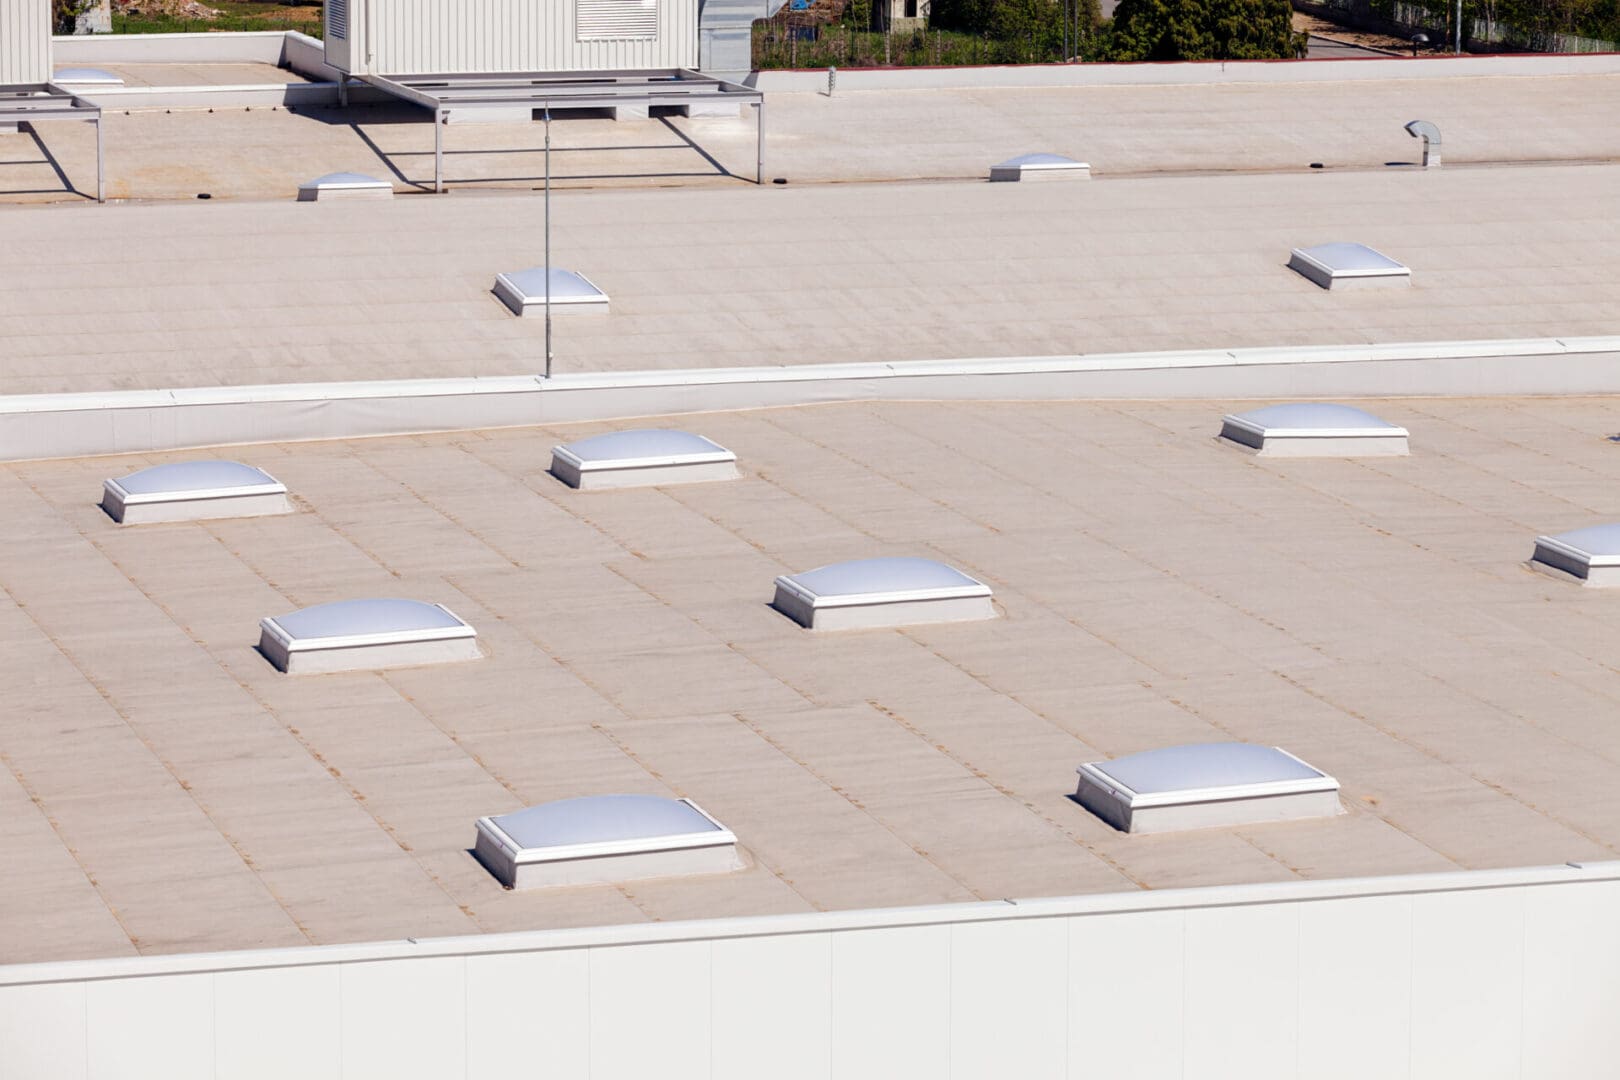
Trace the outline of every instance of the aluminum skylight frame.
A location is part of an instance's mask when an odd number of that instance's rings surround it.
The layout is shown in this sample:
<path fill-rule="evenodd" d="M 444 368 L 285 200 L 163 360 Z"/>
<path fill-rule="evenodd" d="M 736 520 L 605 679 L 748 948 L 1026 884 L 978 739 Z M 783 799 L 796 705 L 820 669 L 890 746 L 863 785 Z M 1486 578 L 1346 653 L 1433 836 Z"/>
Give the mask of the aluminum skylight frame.
<path fill-rule="evenodd" d="M 633 429 L 596 436 L 553 447 L 551 473 L 568 486 L 582 490 L 600 490 L 736 479 L 739 474 L 736 454 L 705 437 L 691 432 L 654 429 Z M 640 445 L 634 455 L 618 456 L 590 452 L 611 448 L 615 441 L 631 445 L 666 443 L 663 447 Z M 683 442 L 689 444 L 684 449 L 677 445 Z"/>
<path fill-rule="evenodd" d="M 1561 534 L 1537 536 L 1530 564 L 1539 569 L 1548 569 L 1577 580 L 1585 587 L 1600 588 L 1620 587 L 1620 524 L 1608 524 L 1589 527 Z M 1590 538 L 1601 537 L 1610 529 L 1613 533 L 1614 543 L 1593 543 Z"/>
<path fill-rule="evenodd" d="M 829 564 L 812 570 L 776 577 L 772 607 L 809 630 L 871 629 L 935 623 L 975 621 L 997 617 L 991 587 L 956 568 L 935 560 L 899 558 L 858 560 Z M 846 569 L 854 571 L 885 562 L 894 562 L 897 573 L 904 574 L 906 563 L 931 565 L 965 579 L 964 583 L 946 586 L 918 586 L 835 593 L 820 592 L 802 579 L 810 575 Z"/>
<path fill-rule="evenodd" d="M 277 515 L 292 512 L 286 486 L 262 469 L 227 461 L 194 461 L 155 466 L 116 478 L 104 479 L 101 506 L 112 519 L 123 526 L 182 521 Z M 131 490 L 131 480 L 156 473 L 183 475 L 188 467 L 202 468 L 228 466 L 261 476 L 264 482 L 203 487 L 179 487 L 156 491 Z"/>
<path fill-rule="evenodd" d="M 1186 788 L 1146 793 L 1136 791 L 1107 770 L 1110 761 L 1087 762 L 1077 767 L 1078 785 L 1074 797 L 1091 812 L 1123 833 L 1153 833 L 1202 828 L 1240 826 L 1335 816 L 1343 812 L 1338 795 L 1339 781 L 1278 746 L 1269 750 L 1315 775 L 1309 777 L 1216 786 Z M 1199 746 L 1162 748 L 1196 750 Z M 1209 744 L 1212 749 L 1231 744 Z"/>
<path fill-rule="evenodd" d="M 553 315 L 608 314 L 610 297 L 584 274 L 556 266 L 552 271 L 551 311 Z M 493 291 L 505 306 L 519 317 L 540 317 L 544 315 L 547 301 L 543 281 L 540 291 L 531 292 L 532 285 L 526 286 L 521 280 L 527 275 L 540 275 L 546 271 L 546 267 L 531 267 L 518 271 L 503 272 L 497 275 Z M 590 291 L 582 295 L 571 295 L 569 291 L 575 281 L 582 284 Z M 560 276 L 563 288 L 558 290 Z"/>
<path fill-rule="evenodd" d="M 1344 241 L 1335 241 L 1304 248 L 1292 248 L 1288 267 L 1320 287 L 1328 290 L 1373 287 L 1408 287 L 1411 283 L 1411 271 L 1409 267 L 1367 245 Z"/>
<path fill-rule="evenodd" d="M 989 179 L 993 182 L 1041 181 L 1090 178 L 1090 165 L 1062 155 L 1050 153 L 1030 153 L 1017 156 L 992 166 Z"/>
<path fill-rule="evenodd" d="M 1221 438 L 1256 451 L 1259 456 L 1289 457 L 1368 457 L 1404 456 L 1409 454 L 1409 431 L 1358 408 L 1332 403 L 1298 402 L 1266 407 L 1241 414 L 1227 414 L 1222 421 Z M 1331 424 L 1304 424 L 1297 422 L 1306 410 L 1319 410 L 1334 419 L 1352 422 Z M 1364 418 L 1365 423 L 1354 423 L 1357 416 Z"/>
<path fill-rule="evenodd" d="M 683 805 L 714 827 L 701 831 L 605 841 L 533 847 L 526 846 L 500 826 L 499 819 L 513 815 L 492 815 L 477 819 L 474 855 L 506 888 L 515 889 L 584 884 L 615 883 L 649 878 L 729 872 L 741 868 L 735 833 L 689 798 L 667 800 Z M 589 797 L 563 802 L 589 802 Z"/>
<path fill-rule="evenodd" d="M 343 601 L 303 608 L 289 614 L 261 618 L 259 650 L 271 663 L 286 674 L 319 674 L 467 661 L 483 658 L 475 629 L 442 604 L 387 598 L 376 600 Z M 453 625 L 414 627 L 395 630 L 340 634 L 302 635 L 284 626 L 283 620 L 306 613 L 348 605 L 362 605 L 376 602 L 409 604 L 425 609 L 435 609 L 453 621 Z"/>

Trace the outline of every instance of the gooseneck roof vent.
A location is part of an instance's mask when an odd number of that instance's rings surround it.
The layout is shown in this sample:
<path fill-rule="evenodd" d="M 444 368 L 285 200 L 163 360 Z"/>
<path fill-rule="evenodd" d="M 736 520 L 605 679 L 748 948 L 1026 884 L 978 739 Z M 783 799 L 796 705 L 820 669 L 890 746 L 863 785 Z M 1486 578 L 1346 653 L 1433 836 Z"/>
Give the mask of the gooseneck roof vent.
<path fill-rule="evenodd" d="M 604 489 L 732 479 L 738 475 L 735 453 L 702 436 L 680 430 L 637 429 L 598 435 L 553 448 L 552 473 L 569 486 L 581 489 Z"/>
<path fill-rule="evenodd" d="M 1423 167 L 1432 168 L 1441 166 L 1441 134 L 1436 124 L 1425 120 L 1413 120 L 1404 126 L 1410 136 L 1421 138 L 1423 142 Z"/>
<path fill-rule="evenodd" d="M 740 868 L 735 835 L 690 800 L 655 796 L 622 794 L 585 797 L 546 803 L 505 815 L 480 818 L 476 824 L 475 855 L 496 878 L 509 888 L 626 881 L 640 878 L 725 872 Z"/>
<path fill-rule="evenodd" d="M 358 199 L 391 199 L 395 193 L 390 182 L 362 174 L 350 172 L 339 172 L 325 175 L 300 184 L 298 188 L 298 202 Z"/>
<path fill-rule="evenodd" d="M 552 315 L 608 312 L 609 297 L 585 276 L 573 271 L 552 267 L 549 272 Z M 544 316 L 547 299 L 547 270 L 544 266 L 499 274 L 495 280 L 494 293 L 517 316 Z"/>
<path fill-rule="evenodd" d="M 1337 781 L 1281 749 L 1243 743 L 1212 743 L 1170 747 L 1078 766 L 1077 801 L 1120 831 L 1141 833 L 1249 824 L 1341 814 Z"/>
<path fill-rule="evenodd" d="M 1533 565 L 1552 569 L 1574 577 L 1589 587 L 1620 587 L 1620 524 L 1602 524 L 1551 536 L 1545 535 L 1536 538 L 1532 561 Z"/>
<path fill-rule="evenodd" d="M 1408 431 L 1360 409 L 1345 405 L 1328 403 L 1287 403 L 1224 416 L 1220 436 L 1224 439 L 1254 449 L 1264 456 L 1317 457 L 1398 456 L 1408 454 Z"/>
<path fill-rule="evenodd" d="M 103 482 L 102 508 L 117 522 L 128 525 L 187 520 L 260 516 L 290 512 L 286 487 L 261 469 L 231 461 L 203 460 L 156 466 Z"/>
<path fill-rule="evenodd" d="M 774 607 L 803 626 L 817 630 L 871 628 L 995 618 L 991 588 L 947 564 L 922 558 L 891 557 L 842 562 L 775 579 Z"/>
<path fill-rule="evenodd" d="M 990 167 L 990 180 L 994 182 L 1009 182 L 1089 178 L 1090 172 L 1089 164 L 1056 154 L 1048 153 L 1029 153 L 1012 158 Z"/>
<path fill-rule="evenodd" d="M 405 599 L 358 599 L 318 605 L 261 620 L 260 651 L 278 668 L 293 675 L 372 669 L 476 659 L 480 657 L 475 629 L 441 605 Z"/>
<path fill-rule="evenodd" d="M 1405 287 L 1411 284 L 1411 272 L 1408 267 L 1365 245 L 1348 242 L 1333 242 L 1292 250 L 1288 267 L 1325 289 L 1337 289 L 1371 287 Z"/>

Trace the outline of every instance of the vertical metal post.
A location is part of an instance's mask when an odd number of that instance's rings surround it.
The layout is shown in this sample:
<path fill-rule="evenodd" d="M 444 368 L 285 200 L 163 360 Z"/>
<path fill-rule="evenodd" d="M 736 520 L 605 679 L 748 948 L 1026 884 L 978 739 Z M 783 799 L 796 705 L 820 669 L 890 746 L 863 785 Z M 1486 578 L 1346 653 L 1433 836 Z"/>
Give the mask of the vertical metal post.
<path fill-rule="evenodd" d="M 94 122 L 96 133 L 97 175 L 97 203 L 105 203 L 104 145 L 102 120 L 99 115 Z"/>
<path fill-rule="evenodd" d="M 551 295 L 550 284 L 552 272 L 550 229 L 550 156 L 551 146 L 549 102 L 546 102 L 544 114 L 545 129 L 544 204 L 544 255 L 545 277 L 545 360 L 544 377 L 548 382 L 551 377 L 553 361 Z"/>
<path fill-rule="evenodd" d="M 756 108 L 757 145 L 756 150 L 756 185 L 763 185 L 763 169 L 765 153 L 764 148 L 764 101 L 762 97 Z"/>
<path fill-rule="evenodd" d="M 445 121 L 445 115 L 443 109 L 435 109 L 434 125 L 435 133 L 435 193 L 443 193 L 444 189 L 443 178 L 443 128 Z"/>

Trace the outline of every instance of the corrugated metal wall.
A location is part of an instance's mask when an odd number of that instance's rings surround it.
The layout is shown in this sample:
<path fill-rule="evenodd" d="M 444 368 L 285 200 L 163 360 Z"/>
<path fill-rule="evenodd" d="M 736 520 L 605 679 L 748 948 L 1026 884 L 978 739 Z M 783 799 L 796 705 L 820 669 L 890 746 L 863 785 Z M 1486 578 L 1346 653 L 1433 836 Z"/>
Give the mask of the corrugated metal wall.
<path fill-rule="evenodd" d="M 52 74 L 50 42 L 50 0 L 0 0 L 0 84 L 36 84 L 48 81 Z"/>
<path fill-rule="evenodd" d="M 647 39 L 577 41 L 576 0 L 349 0 L 350 45 L 359 54 L 361 42 L 370 40 L 372 59 L 368 67 L 362 54 L 353 56 L 351 70 L 390 74 L 478 72 L 507 72 L 692 67 L 697 63 L 698 0 L 657 0 L 656 37 Z"/>

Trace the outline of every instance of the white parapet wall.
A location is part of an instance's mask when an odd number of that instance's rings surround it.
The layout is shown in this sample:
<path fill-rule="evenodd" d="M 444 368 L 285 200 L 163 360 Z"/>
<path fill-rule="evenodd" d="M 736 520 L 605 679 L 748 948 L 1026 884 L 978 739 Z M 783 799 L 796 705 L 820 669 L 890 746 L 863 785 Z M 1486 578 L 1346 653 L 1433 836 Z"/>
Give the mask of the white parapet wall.
<path fill-rule="evenodd" d="M 1048 357 L 1026 357 L 630 372 L 491 377 L 0 396 L 0 462 L 268 442 L 358 437 L 628 418 L 856 400 L 1026 400 L 1364 398 L 1434 395 L 1559 395 L 1620 393 L 1620 337 L 1293 347 Z"/>
<path fill-rule="evenodd" d="M 1214 888 L 201 955 L 0 967 L 0 1075 L 10 1080 L 257 1080 L 261 1078 L 428 1080 L 646 1080 L 979 1078 L 1228 1077 L 1255 1080 L 1578 1078 L 1614 1076 L 1620 1051 L 1620 863 Z"/>

